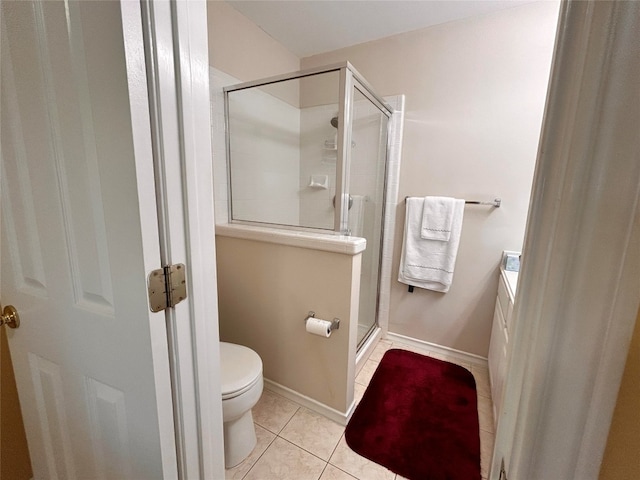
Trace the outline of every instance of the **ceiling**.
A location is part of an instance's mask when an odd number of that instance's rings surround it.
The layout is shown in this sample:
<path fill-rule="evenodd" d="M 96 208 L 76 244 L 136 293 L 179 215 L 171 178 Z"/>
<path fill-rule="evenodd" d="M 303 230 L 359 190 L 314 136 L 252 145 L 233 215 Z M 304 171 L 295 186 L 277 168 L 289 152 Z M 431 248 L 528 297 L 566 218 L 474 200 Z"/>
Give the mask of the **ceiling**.
<path fill-rule="evenodd" d="M 300 58 L 430 26 L 480 15 L 528 3 L 533 0 L 328 0 L 292 0 L 288 1 L 276 0 L 227 0 L 231 6 L 247 17 Z"/>

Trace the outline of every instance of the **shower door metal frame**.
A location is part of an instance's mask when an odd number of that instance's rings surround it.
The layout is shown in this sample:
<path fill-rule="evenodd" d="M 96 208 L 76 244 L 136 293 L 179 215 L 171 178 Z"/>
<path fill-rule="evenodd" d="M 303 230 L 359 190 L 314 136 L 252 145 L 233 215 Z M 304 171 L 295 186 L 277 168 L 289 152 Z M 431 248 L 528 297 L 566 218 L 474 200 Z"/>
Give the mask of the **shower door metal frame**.
<path fill-rule="evenodd" d="M 371 87 L 363 80 L 361 76 L 358 78 L 352 75 L 350 80 L 353 87 L 349 89 L 350 96 L 351 114 L 350 121 L 353 117 L 354 90 L 356 90 L 371 102 L 387 117 L 384 167 L 381 218 L 382 216 L 380 237 L 379 241 L 378 265 L 375 300 L 374 322 L 365 335 L 357 341 L 357 349 L 364 345 L 373 332 L 378 324 L 380 304 L 380 291 L 382 268 L 382 254 L 384 239 L 384 220 L 386 213 L 386 202 L 389 161 L 390 143 L 391 139 L 390 132 L 393 110 L 391 113 L 385 108 L 389 106 L 383 102 L 381 103 L 376 95 L 371 92 Z M 352 155 L 348 154 L 345 158 L 347 158 L 347 173 L 351 171 L 350 164 Z M 353 126 L 351 122 L 348 124 L 349 132 L 349 141 L 346 145 L 351 145 L 351 132 Z M 348 177 L 345 185 L 349 186 Z"/>
<path fill-rule="evenodd" d="M 350 148 L 352 140 L 352 128 L 351 121 L 353 114 L 353 74 L 346 68 L 340 68 L 339 93 L 339 101 L 337 138 L 336 175 L 336 201 L 334 201 L 335 212 L 334 215 L 334 231 L 344 234 L 350 235 L 348 224 L 349 195 L 347 189 L 349 182 Z"/>
<path fill-rule="evenodd" d="M 357 70 L 348 61 L 335 64 L 313 68 L 242 83 L 223 88 L 224 97 L 228 200 L 228 215 L 229 223 L 263 226 L 301 231 L 308 231 L 328 233 L 332 230 L 289 225 L 232 219 L 231 153 L 229 121 L 229 93 L 236 91 L 332 72 L 339 72 L 338 116 L 339 120 L 337 144 L 336 167 L 336 196 L 333 233 L 340 235 L 349 235 L 348 222 L 348 187 L 352 130 L 351 120 L 353 115 L 353 91 L 355 87 L 378 108 L 388 119 L 388 129 L 394 109 L 378 96 L 371 86 Z M 389 137 L 387 132 L 387 150 L 385 162 L 385 171 L 388 163 Z M 382 198 L 386 197 L 386 180 Z"/>

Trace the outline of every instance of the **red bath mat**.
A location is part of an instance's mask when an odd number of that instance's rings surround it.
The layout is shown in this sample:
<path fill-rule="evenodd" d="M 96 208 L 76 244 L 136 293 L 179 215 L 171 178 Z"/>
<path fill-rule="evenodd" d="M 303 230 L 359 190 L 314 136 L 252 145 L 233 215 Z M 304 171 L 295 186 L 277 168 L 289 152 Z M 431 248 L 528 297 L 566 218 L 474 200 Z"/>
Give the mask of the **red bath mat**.
<path fill-rule="evenodd" d="M 410 480 L 480 480 L 480 444 L 475 381 L 472 374 L 463 367 L 408 351 L 392 349 L 385 353 L 361 401 L 348 424 L 345 433 L 345 439 L 350 448 L 360 455 L 369 459 Z"/>

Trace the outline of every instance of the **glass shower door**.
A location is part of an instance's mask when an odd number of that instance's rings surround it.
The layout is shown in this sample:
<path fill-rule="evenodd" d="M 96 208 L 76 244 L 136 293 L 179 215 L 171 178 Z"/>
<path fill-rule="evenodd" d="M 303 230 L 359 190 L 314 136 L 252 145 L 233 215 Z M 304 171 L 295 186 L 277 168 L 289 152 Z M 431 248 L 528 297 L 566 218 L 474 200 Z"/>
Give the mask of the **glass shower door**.
<path fill-rule="evenodd" d="M 348 190 L 353 200 L 348 214 L 348 225 L 352 236 L 364 237 L 367 242 L 367 250 L 363 251 L 357 341 L 359 347 L 377 325 L 378 296 L 384 212 L 388 117 L 359 89 L 356 81 L 353 91 L 352 139 L 349 172 Z"/>

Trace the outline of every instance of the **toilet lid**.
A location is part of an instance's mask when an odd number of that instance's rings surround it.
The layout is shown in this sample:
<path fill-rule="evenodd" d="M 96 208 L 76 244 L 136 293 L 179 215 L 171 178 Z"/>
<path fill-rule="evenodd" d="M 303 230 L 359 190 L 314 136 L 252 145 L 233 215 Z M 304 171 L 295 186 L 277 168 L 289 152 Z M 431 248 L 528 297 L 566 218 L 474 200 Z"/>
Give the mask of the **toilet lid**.
<path fill-rule="evenodd" d="M 220 342 L 222 389 L 222 394 L 223 398 L 229 398 L 240 394 L 248 389 L 259 379 L 262 374 L 262 361 L 258 354 L 249 348 L 243 346 L 225 342 Z"/>

